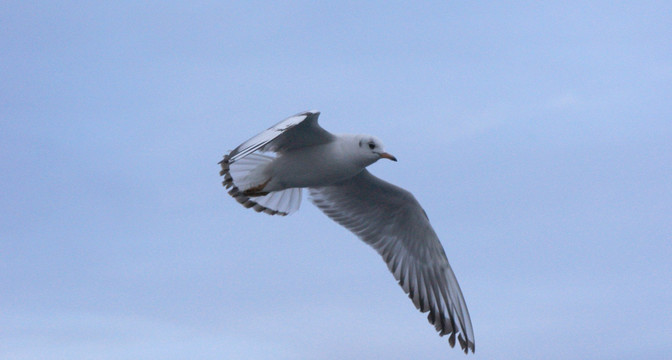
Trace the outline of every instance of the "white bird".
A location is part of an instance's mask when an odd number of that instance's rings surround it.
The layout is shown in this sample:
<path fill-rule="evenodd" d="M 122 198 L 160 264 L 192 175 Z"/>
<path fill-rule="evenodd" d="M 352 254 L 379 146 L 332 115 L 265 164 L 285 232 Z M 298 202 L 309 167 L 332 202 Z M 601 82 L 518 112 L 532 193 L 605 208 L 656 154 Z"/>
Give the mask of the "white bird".
<path fill-rule="evenodd" d="M 381 255 L 396 279 L 420 312 L 429 312 L 428 319 L 441 336 L 449 335 L 449 344 L 454 348 L 456 336 L 465 353 L 475 350 L 474 335 L 469 313 L 460 288 L 440 242 L 425 212 L 411 193 L 374 176 L 365 168 L 382 158 L 396 161 L 395 157 L 384 151 L 382 143 L 376 137 L 365 135 L 333 135 L 319 126 L 317 120 L 320 112 L 310 111 L 289 117 L 248 140 L 226 155 L 220 163 L 224 186 L 230 189 L 229 194 L 246 207 L 270 214 L 286 215 L 298 210 L 301 200 L 301 188 L 308 188 L 313 203 L 332 219 L 348 229 L 373 248 Z M 276 156 L 263 155 L 259 152 L 274 152 Z"/>

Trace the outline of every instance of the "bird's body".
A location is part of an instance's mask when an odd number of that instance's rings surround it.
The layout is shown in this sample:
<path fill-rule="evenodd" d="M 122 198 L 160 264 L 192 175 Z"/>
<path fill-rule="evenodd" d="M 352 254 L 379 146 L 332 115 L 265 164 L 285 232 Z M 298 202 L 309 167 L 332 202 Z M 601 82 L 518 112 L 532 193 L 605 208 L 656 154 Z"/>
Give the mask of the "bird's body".
<path fill-rule="evenodd" d="M 359 161 L 351 146 L 354 142 L 358 141 L 356 135 L 336 135 L 332 141 L 321 144 L 289 150 L 279 155 L 272 161 L 265 166 L 260 167 L 250 174 L 250 178 L 246 181 L 252 184 L 261 184 L 268 180 L 267 185 L 263 187 L 263 192 L 269 192 L 283 190 L 289 188 L 305 188 L 329 185 L 354 176 L 369 164 L 363 160 Z M 344 155 L 338 157 L 328 156 L 335 153 Z"/>
<path fill-rule="evenodd" d="M 397 161 L 394 157 L 384 151 L 382 143 L 376 137 L 365 135 L 334 135 L 321 128 L 316 122 L 320 112 L 305 112 L 286 119 L 248 140 L 226 155 L 220 163 L 225 187 L 230 188 L 229 194 L 244 206 L 273 215 L 286 215 L 298 210 L 301 199 L 301 188 L 308 188 L 313 203 L 332 219 L 347 228 L 372 247 L 381 255 L 400 285 L 421 312 L 429 312 L 428 319 L 442 336 L 447 334 L 452 347 L 458 340 L 465 353 L 475 349 L 472 325 L 462 293 L 439 240 L 421 206 L 410 192 L 377 178 L 367 171 L 366 167 L 383 158 Z M 275 152 L 275 158 L 258 152 Z"/>

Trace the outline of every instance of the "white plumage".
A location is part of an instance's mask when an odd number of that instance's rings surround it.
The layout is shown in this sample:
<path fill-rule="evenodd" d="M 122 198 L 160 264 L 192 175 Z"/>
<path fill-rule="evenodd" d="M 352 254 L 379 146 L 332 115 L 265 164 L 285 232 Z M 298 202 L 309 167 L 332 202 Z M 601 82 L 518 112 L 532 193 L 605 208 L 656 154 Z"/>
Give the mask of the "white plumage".
<path fill-rule="evenodd" d="M 319 112 L 310 111 L 295 115 L 282 121 L 245 142 L 225 156 L 220 163 L 224 186 L 230 189 L 229 194 L 246 207 L 270 214 L 286 215 L 298 210 L 301 200 L 301 188 L 309 188 L 312 202 L 328 216 L 351 231 L 380 254 L 403 289 L 421 312 L 429 312 L 428 319 L 441 336 L 448 335 L 451 346 L 455 345 L 457 339 L 465 353 L 475 350 L 473 329 L 464 298 L 441 244 L 424 211 L 412 194 L 405 190 L 375 177 L 366 170 L 367 166 L 382 158 L 397 160 L 385 151 L 379 139 L 366 135 L 334 135 L 321 128 L 317 122 Z M 274 152 L 275 158 L 258 152 Z"/>

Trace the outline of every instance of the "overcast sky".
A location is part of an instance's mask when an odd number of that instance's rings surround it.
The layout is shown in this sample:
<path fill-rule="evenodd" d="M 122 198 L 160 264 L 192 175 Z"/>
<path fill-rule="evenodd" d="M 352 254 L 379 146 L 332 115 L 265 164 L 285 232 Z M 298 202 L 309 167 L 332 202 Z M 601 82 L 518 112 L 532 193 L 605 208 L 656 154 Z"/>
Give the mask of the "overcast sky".
<path fill-rule="evenodd" d="M 407 298 L 375 251 L 326 217 L 305 199 L 299 212 L 289 217 L 273 217 L 243 208 L 226 194 L 218 174 L 220 156 L 251 136 L 290 115 L 309 109 L 321 110 L 320 124 L 333 133 L 366 133 L 378 136 L 400 161 L 374 163 L 369 171 L 414 193 L 427 212 L 462 287 L 474 326 L 477 359 L 668 359 L 672 346 L 672 1 L 450 2 L 345 1 L 341 2 L 181 1 L 48 2 L 2 1 L 0 17 L 0 359 L 459 359 L 465 356 L 437 334 Z"/>

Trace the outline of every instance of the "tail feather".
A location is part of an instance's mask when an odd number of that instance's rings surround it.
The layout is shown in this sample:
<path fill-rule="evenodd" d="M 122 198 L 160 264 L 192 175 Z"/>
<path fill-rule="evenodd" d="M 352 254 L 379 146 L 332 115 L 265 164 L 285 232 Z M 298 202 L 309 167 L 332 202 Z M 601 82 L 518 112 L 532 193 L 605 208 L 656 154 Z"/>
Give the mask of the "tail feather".
<path fill-rule="evenodd" d="M 268 156 L 254 153 L 248 155 L 233 162 L 230 161 L 229 155 L 225 155 L 222 161 L 220 161 L 221 168 L 220 175 L 224 177 L 223 184 L 225 188 L 230 189 L 228 193 L 240 203 L 247 208 L 252 208 L 258 212 L 263 212 L 272 215 L 280 215 L 285 216 L 298 210 L 301 202 L 301 188 L 292 188 L 268 193 L 267 195 L 254 197 L 245 195 L 241 189 L 245 189 L 249 187 L 245 180 L 248 174 L 259 166 L 263 166 L 275 158 Z"/>

